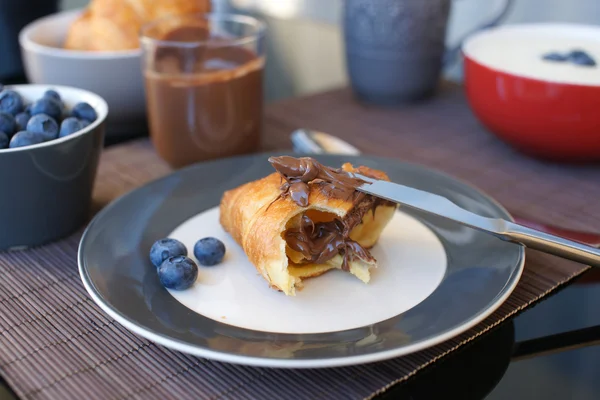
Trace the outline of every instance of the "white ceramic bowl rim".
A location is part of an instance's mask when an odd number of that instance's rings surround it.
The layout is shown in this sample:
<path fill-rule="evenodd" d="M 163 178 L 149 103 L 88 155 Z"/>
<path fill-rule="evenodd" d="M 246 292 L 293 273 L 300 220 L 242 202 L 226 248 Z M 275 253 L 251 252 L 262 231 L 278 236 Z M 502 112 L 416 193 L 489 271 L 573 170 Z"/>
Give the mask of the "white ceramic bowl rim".
<path fill-rule="evenodd" d="M 51 89 L 55 90 L 59 93 L 69 91 L 73 92 L 78 97 L 88 97 L 93 100 L 93 106 L 97 114 L 97 119 L 92 123 L 83 129 L 67 136 L 28 146 L 13 148 L 0 149 L 0 157 L 4 154 L 25 151 L 54 146 L 69 141 L 86 134 L 97 128 L 106 118 L 108 114 L 108 106 L 105 100 L 97 94 L 86 90 L 73 87 L 57 85 L 27 84 L 21 85 L 7 85 L 4 89 L 10 89 L 18 92 L 23 93 L 34 88 L 45 91 Z"/>
<path fill-rule="evenodd" d="M 26 25 L 19 33 L 19 43 L 25 50 L 63 58 L 107 59 L 120 58 L 133 58 L 140 57 L 141 53 L 141 49 L 124 50 L 114 51 L 94 51 L 74 50 L 44 45 L 36 42 L 31 38 L 33 32 L 43 25 L 48 23 L 57 18 L 70 14 L 76 15 L 82 13 L 83 9 L 64 11 L 40 18 Z"/>
<path fill-rule="evenodd" d="M 600 47 L 600 27 L 592 25 L 569 23 L 558 23 L 548 22 L 546 23 L 514 24 L 500 26 L 483 30 L 472 35 L 465 40 L 462 45 L 462 51 L 464 56 L 490 69 L 510 75 L 539 81 L 576 86 L 589 87 L 600 87 L 600 81 L 596 82 L 585 82 L 569 79 L 551 78 L 539 76 L 534 73 L 518 72 L 498 65 L 490 62 L 480 57 L 476 49 L 484 44 L 497 42 L 504 40 L 502 37 L 507 34 L 519 34 L 524 36 L 531 33 L 548 33 L 550 39 L 558 34 L 574 35 L 598 42 Z M 600 59 L 595 59 L 598 63 L 596 68 L 600 69 Z"/>

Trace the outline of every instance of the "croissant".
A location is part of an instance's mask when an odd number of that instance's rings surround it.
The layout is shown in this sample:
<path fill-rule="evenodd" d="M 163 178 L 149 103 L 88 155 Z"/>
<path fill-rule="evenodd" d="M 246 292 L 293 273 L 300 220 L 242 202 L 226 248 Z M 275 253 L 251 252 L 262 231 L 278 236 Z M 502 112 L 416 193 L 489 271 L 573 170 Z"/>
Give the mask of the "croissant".
<path fill-rule="evenodd" d="M 139 48 L 139 31 L 143 25 L 156 19 L 171 15 L 179 15 L 195 13 L 205 13 L 211 10 L 211 0 L 91 0 L 89 7 L 70 25 L 64 44 L 65 49 L 96 51 L 110 51 L 127 50 Z"/>
<path fill-rule="evenodd" d="M 291 296 L 296 295 L 296 289 L 302 288 L 302 280 L 320 275 L 332 269 L 346 270 L 365 283 L 369 282 L 371 269 L 377 267 L 377 262 L 369 251 L 376 243 L 397 208 L 396 204 L 359 192 L 353 187 L 340 188 L 337 178 L 350 179 L 350 171 L 377 179 L 390 180 L 384 172 L 364 167 L 355 168 L 347 162 L 338 170 L 329 169 L 308 158 L 275 157 L 270 159 L 278 171 L 258 180 L 244 184 L 234 189 L 225 192 L 220 202 L 220 224 L 242 248 L 250 261 L 271 287 Z M 302 173 L 315 175 L 310 179 L 305 180 L 282 173 L 277 163 L 289 164 L 291 162 L 303 166 Z M 315 165 L 320 172 L 314 174 Z"/>

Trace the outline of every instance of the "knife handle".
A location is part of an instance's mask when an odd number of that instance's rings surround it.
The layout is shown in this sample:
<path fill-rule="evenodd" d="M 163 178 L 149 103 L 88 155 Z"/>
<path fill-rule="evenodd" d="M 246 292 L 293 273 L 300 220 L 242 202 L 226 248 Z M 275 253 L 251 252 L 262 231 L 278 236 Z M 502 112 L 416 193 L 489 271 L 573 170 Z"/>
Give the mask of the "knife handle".
<path fill-rule="evenodd" d="M 514 222 L 521 225 L 527 226 L 534 229 L 573 240 L 579 242 L 593 246 L 593 247 L 600 248 L 600 234 L 594 232 L 574 230 L 564 228 L 532 220 L 513 214 Z"/>
<path fill-rule="evenodd" d="M 558 256 L 567 259 L 595 267 L 600 267 L 600 249 L 578 242 L 537 230 L 521 225 L 510 222 L 506 224 L 506 229 L 502 236 L 506 240 L 517 242 L 522 244 L 527 247 Z"/>

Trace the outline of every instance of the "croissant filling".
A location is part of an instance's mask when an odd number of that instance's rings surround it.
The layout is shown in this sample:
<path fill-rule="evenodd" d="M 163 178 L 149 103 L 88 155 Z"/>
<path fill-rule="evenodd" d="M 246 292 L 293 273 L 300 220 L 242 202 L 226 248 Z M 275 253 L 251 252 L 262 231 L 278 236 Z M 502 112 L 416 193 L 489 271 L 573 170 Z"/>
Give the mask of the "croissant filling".
<path fill-rule="evenodd" d="M 354 217 L 346 218 L 343 222 L 335 214 L 314 210 L 310 210 L 293 218 L 283 236 L 287 244 L 286 253 L 290 262 L 298 266 L 314 264 L 325 264 L 338 255 L 342 258 L 341 268 L 346 271 L 350 270 L 350 262 L 357 258 L 367 262 L 374 262 L 375 260 L 368 250 L 356 241 L 351 239 L 350 235 L 353 228 L 362 221 L 362 215 L 358 218 Z M 364 207 L 360 215 L 365 213 Z"/>

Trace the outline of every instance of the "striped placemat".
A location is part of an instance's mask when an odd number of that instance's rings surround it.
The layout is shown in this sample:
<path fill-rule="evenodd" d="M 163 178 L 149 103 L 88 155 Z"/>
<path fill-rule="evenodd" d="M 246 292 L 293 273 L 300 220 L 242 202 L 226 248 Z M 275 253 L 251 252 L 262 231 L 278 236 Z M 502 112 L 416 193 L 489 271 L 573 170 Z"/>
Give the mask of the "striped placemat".
<path fill-rule="evenodd" d="M 134 335 L 106 316 L 89 298 L 78 276 L 76 256 L 81 231 L 66 239 L 46 246 L 19 252 L 0 253 L 0 373 L 19 396 L 26 399 L 168 399 L 261 399 L 265 398 L 290 399 L 339 399 L 341 394 L 348 399 L 367 399 L 408 378 L 557 289 L 585 271 L 587 267 L 535 252 L 527 252 L 528 261 L 520 283 L 508 300 L 491 316 L 473 329 L 440 345 L 405 357 L 370 365 L 319 370 L 282 370 L 244 367 L 209 361 L 169 350 Z M 95 208 L 99 209 L 121 194 L 169 172 L 169 168 L 159 160 L 146 139 L 108 149 L 102 157 L 94 199 Z M 562 196 L 563 205 L 568 206 L 568 197 Z M 525 204 L 535 199 L 520 198 Z"/>

